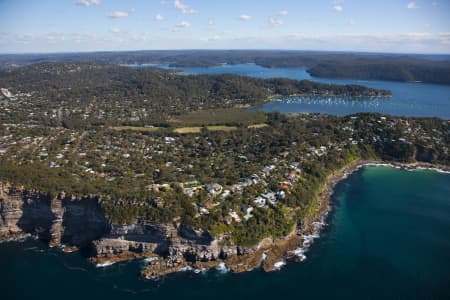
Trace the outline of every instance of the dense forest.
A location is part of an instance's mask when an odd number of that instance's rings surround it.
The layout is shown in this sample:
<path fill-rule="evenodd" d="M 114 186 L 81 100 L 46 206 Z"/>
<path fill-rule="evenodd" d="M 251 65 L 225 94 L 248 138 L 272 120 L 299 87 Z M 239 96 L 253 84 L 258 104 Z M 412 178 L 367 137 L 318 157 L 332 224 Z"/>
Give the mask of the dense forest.
<path fill-rule="evenodd" d="M 312 76 L 330 78 L 347 78 L 369 80 L 375 80 L 380 79 L 389 81 L 420 82 L 443 84 L 450 84 L 450 63 L 442 62 L 433 62 L 405 59 L 396 60 L 382 59 L 378 59 L 366 60 L 358 59 L 354 61 L 349 60 L 345 61 L 338 61 L 322 62 L 307 70 Z"/>
<path fill-rule="evenodd" d="M 315 52 L 299 51 L 275 51 L 237 50 L 233 51 L 193 50 L 191 51 L 144 51 L 110 52 L 78 53 L 14 55 L 0 55 L 0 68 L 8 68 L 28 64 L 43 62 L 89 62 L 119 64 L 133 64 L 156 63 L 167 64 L 171 66 L 187 67 L 191 66 L 202 67 L 214 66 L 223 63 L 233 64 L 252 63 L 271 68 L 276 67 L 292 68 L 297 67 L 306 68 L 313 76 L 335 78 L 371 79 L 401 81 L 417 81 L 442 84 L 450 84 L 450 61 L 447 57 L 441 58 L 437 56 L 358 53 Z"/>

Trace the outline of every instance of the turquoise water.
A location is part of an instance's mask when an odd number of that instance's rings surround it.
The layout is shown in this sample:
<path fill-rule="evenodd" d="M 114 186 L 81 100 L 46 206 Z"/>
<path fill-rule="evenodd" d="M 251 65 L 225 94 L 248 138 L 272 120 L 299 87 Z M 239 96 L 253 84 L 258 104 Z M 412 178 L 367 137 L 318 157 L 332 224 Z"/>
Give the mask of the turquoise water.
<path fill-rule="evenodd" d="M 180 273 L 155 282 L 138 279 L 138 272 L 143 265 L 139 262 L 123 263 L 102 269 L 94 267 L 77 253 L 65 254 L 55 249 L 49 250 L 39 242 L 7 243 L 0 245 L 0 288 L 3 299 L 101 299 L 277 299 L 282 298 L 290 299 L 450 299 L 450 175 L 429 171 L 418 171 L 410 172 L 383 167 L 365 167 L 338 185 L 333 201 L 334 210 L 322 235 L 307 254 L 307 260 L 301 263 L 290 263 L 280 271 L 266 274 L 259 270 L 241 274 L 221 274 L 215 270 L 204 274 Z"/>
<path fill-rule="evenodd" d="M 282 77 L 300 80 L 306 79 L 325 83 L 346 84 L 357 84 L 373 88 L 390 90 L 394 96 L 390 98 L 358 100 L 345 98 L 311 97 L 299 97 L 281 98 L 262 106 L 263 111 L 278 111 L 287 113 L 313 112 L 340 115 L 345 115 L 360 112 L 376 112 L 393 115 L 404 116 L 439 117 L 445 119 L 450 119 L 450 86 L 444 85 L 417 83 L 408 83 L 385 81 L 366 81 L 346 79 L 329 79 L 313 77 L 302 68 L 266 68 L 253 64 L 240 64 L 238 65 L 223 65 L 207 68 L 203 67 L 177 68 L 187 74 L 221 74 L 228 73 L 261 78 L 269 78 Z M 172 69 L 164 65 L 156 65 L 161 68 Z"/>

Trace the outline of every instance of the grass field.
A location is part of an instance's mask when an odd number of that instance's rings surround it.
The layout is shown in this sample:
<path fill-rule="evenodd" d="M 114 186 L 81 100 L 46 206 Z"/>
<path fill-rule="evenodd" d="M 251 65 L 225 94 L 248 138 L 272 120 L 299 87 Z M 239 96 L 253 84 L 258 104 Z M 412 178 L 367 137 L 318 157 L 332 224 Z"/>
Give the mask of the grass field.
<path fill-rule="evenodd" d="M 256 111 L 250 112 L 244 109 L 238 108 L 225 109 L 205 110 L 193 112 L 173 118 L 170 121 L 174 133 L 183 134 L 199 134 L 203 128 L 210 131 L 221 131 L 228 132 L 236 130 L 240 127 L 244 127 L 257 129 L 266 127 L 267 117 L 265 113 Z M 112 127 L 113 130 L 120 131 L 153 132 L 161 130 L 171 130 L 171 129 L 160 127 L 121 126 Z"/>
<path fill-rule="evenodd" d="M 202 127 L 180 127 L 182 128 L 178 128 L 174 129 L 175 134 L 176 133 L 183 134 L 196 133 L 200 133 Z"/>
<path fill-rule="evenodd" d="M 117 127 L 113 127 L 114 130 L 119 131 L 131 131 L 148 132 L 154 132 L 162 128 L 158 127 L 148 127 L 130 126 L 119 126 Z"/>
<path fill-rule="evenodd" d="M 174 129 L 174 133 L 185 134 L 200 133 L 203 127 L 210 131 L 232 131 L 237 129 L 239 127 L 234 126 L 218 125 L 213 125 L 215 126 L 197 127 L 199 126 L 189 127 L 182 127 Z"/>
<path fill-rule="evenodd" d="M 262 124 L 257 124 L 249 125 L 248 128 L 251 129 L 258 129 L 268 127 L 269 125 L 265 123 L 260 123 Z"/>
<path fill-rule="evenodd" d="M 215 126 L 207 126 L 206 128 L 211 131 L 232 131 L 237 129 L 237 127 L 235 126 L 228 126 L 222 125 L 219 125 Z"/>
<path fill-rule="evenodd" d="M 217 125 L 240 126 L 248 126 L 248 125 L 264 123 L 267 119 L 266 115 L 262 112 L 255 111 L 251 112 L 244 109 L 234 108 L 227 109 L 204 110 L 193 112 L 173 118 L 169 121 L 176 126 L 210 126 Z"/>

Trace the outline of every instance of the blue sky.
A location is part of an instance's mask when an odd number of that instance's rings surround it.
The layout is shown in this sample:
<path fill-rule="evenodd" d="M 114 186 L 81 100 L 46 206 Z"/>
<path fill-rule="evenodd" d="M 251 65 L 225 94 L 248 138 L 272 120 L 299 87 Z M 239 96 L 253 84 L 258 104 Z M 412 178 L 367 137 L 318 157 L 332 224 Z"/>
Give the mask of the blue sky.
<path fill-rule="evenodd" d="M 421 53 L 441 53 L 450 54 L 450 1 L 408 0 L 378 0 L 374 1 L 356 0 L 226 0 L 71 0 L 0 0 L 0 53 L 49 52 L 63 52 L 109 50 L 174 49 L 279 49 L 357 51 Z"/>

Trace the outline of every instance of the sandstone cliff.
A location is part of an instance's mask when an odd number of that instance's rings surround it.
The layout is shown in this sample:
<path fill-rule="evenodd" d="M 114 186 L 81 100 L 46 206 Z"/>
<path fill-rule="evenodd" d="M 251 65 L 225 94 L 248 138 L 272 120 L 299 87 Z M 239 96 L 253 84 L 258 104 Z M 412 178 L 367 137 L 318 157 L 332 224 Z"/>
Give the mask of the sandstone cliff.
<path fill-rule="evenodd" d="M 92 241 L 101 237 L 110 230 L 110 226 L 103 214 L 97 199 L 85 198 L 87 199 L 74 199 L 67 197 L 63 194 L 55 198 L 49 196 L 35 191 L 29 191 L 19 187 L 10 186 L 6 183 L 0 183 L 0 239 L 9 239 L 23 236 L 36 235 L 39 239 L 49 242 L 50 246 L 58 246 L 62 244 L 66 244 L 81 247 L 87 247 Z"/>
<path fill-rule="evenodd" d="M 184 224 L 173 223 L 163 224 L 130 224 L 126 225 L 110 224 L 104 215 L 100 205 L 100 200 L 96 198 L 89 198 L 77 199 L 61 194 L 57 197 L 52 198 L 36 191 L 29 191 L 21 187 L 11 186 L 7 183 L 0 183 L 0 240 L 14 239 L 33 235 L 53 246 L 67 245 L 70 249 L 80 248 L 91 257 L 92 261 L 100 265 L 112 263 L 119 261 L 132 259 L 153 258 L 143 273 L 146 277 L 151 278 L 176 271 L 187 266 L 215 266 L 226 260 L 233 262 L 230 258 L 238 256 L 249 255 L 255 252 L 257 248 L 244 248 L 231 245 L 221 238 L 214 239 L 207 231 L 197 231 Z M 239 270 L 247 270 L 256 267 L 254 261 L 249 267 L 241 260 L 235 260 L 240 264 Z"/>

